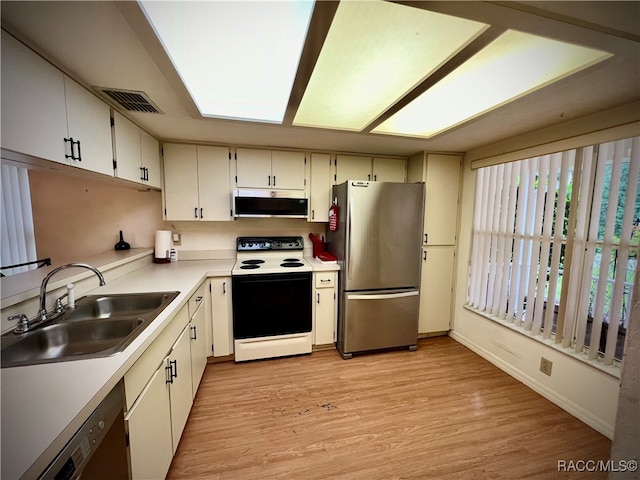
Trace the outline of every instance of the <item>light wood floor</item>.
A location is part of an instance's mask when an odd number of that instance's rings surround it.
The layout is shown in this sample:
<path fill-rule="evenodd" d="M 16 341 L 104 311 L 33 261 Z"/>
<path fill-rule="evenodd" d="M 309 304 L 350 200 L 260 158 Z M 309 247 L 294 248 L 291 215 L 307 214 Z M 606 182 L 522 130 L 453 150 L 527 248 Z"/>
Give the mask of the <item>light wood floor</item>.
<path fill-rule="evenodd" d="M 357 356 L 347 362 L 335 351 L 316 352 L 311 355 L 238 364 L 229 362 L 208 365 L 168 477 L 172 479 L 309 479 L 482 478 L 500 479 L 533 478 L 606 478 L 606 474 L 570 474 L 557 472 L 558 460 L 588 460 L 609 459 L 609 440 L 450 338 L 441 337 L 421 340 L 417 352 L 397 351 Z"/>

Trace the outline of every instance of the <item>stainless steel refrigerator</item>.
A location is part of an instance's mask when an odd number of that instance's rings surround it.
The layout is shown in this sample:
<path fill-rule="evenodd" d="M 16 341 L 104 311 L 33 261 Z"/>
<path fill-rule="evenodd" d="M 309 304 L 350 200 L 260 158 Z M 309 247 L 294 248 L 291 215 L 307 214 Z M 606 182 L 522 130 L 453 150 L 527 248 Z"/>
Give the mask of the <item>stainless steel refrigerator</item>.
<path fill-rule="evenodd" d="M 343 358 L 351 358 L 353 353 L 387 348 L 407 346 L 414 351 L 417 343 L 421 258 L 421 243 L 425 188 L 423 182 L 414 184 L 356 181 L 349 181 L 333 187 L 333 198 L 337 206 L 338 218 L 336 231 L 332 231 L 330 226 L 327 237 L 328 250 L 336 256 L 340 266 L 339 281 L 339 306 L 337 347 Z"/>

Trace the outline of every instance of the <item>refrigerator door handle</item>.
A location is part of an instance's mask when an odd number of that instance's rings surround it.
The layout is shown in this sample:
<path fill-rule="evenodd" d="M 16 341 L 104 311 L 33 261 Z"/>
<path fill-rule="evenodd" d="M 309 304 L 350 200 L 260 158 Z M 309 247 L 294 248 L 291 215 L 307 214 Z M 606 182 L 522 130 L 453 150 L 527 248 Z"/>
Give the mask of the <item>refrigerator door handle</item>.
<path fill-rule="evenodd" d="M 419 296 L 419 291 L 415 290 L 408 292 L 393 293 L 381 294 L 347 294 L 347 298 L 350 300 L 378 300 L 400 298 L 404 297 Z"/>
<path fill-rule="evenodd" d="M 346 220 L 348 226 L 347 239 L 346 246 L 347 244 L 347 251 L 346 253 L 348 261 L 347 270 L 347 278 L 352 278 L 352 264 L 351 245 L 352 241 L 351 234 L 352 212 L 352 203 L 350 200 L 348 203 L 348 217 L 344 220 Z"/>

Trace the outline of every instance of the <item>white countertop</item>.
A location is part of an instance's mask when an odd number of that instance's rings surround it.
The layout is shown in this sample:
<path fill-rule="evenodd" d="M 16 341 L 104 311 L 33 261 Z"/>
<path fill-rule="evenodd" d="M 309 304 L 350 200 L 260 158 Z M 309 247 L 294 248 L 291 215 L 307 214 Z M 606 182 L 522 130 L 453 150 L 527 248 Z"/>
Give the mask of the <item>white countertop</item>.
<path fill-rule="evenodd" d="M 169 320 L 187 301 L 190 296 L 206 277 L 223 276 L 229 275 L 235 259 L 227 260 L 189 261 L 148 265 L 92 291 L 91 293 L 121 293 L 163 291 L 180 291 L 180 295 L 122 352 L 108 358 L 80 360 L 1 369 L 1 455 L 2 479 L 17 479 L 33 467 L 28 473 L 36 476 L 43 470 L 144 351 L 166 326 Z"/>
<path fill-rule="evenodd" d="M 1 412 L 2 478 L 16 479 L 27 473 L 31 476 L 37 476 L 55 456 L 144 351 L 162 331 L 172 317 L 188 300 L 191 295 L 206 277 L 229 276 L 236 259 L 198 260 L 148 265 L 93 290 L 90 294 L 166 291 L 181 291 L 178 296 L 123 352 L 107 358 L 81 360 L 1 369 Z M 339 270 L 338 265 L 324 265 L 312 258 L 306 257 L 315 270 L 323 271 Z"/>

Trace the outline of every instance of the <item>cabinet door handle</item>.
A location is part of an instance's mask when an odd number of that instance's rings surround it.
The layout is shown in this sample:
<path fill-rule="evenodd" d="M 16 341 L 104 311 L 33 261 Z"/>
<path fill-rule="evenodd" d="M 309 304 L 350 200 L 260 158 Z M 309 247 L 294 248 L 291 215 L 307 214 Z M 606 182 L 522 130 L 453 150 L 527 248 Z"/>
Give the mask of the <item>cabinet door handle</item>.
<path fill-rule="evenodd" d="M 320 293 L 317 293 L 317 302 L 319 305 L 320 301 Z"/>
<path fill-rule="evenodd" d="M 200 208 L 200 217 L 202 220 L 203 216 L 203 208 Z"/>
<path fill-rule="evenodd" d="M 172 372 L 171 373 L 172 379 L 178 377 L 177 362 L 177 360 L 171 360 L 169 363 L 172 368 Z"/>
<path fill-rule="evenodd" d="M 377 181 L 377 176 L 378 175 L 374 174 L 374 181 Z"/>
<path fill-rule="evenodd" d="M 198 217 L 198 209 L 196 206 L 194 209 L 194 213 L 196 220 Z"/>
<path fill-rule="evenodd" d="M 223 282 L 223 294 L 226 294 L 226 282 Z"/>
<path fill-rule="evenodd" d="M 276 177 L 274 174 L 273 179 L 273 186 L 276 186 Z"/>
<path fill-rule="evenodd" d="M 148 181 L 149 181 L 149 171 L 147 167 L 145 167 L 145 178 L 146 176 L 145 180 Z"/>
<path fill-rule="evenodd" d="M 371 174 L 368 174 L 368 179 L 370 182 L 371 178 Z"/>
<path fill-rule="evenodd" d="M 425 244 L 428 243 L 428 234 L 426 233 L 424 234 L 425 238 L 424 242 Z"/>
<path fill-rule="evenodd" d="M 268 186 L 271 186 L 271 176 L 268 176 Z"/>
<path fill-rule="evenodd" d="M 173 372 L 171 364 L 171 361 L 165 368 L 166 376 L 166 380 L 164 381 L 168 384 L 172 384 L 173 382 Z"/>
<path fill-rule="evenodd" d="M 141 171 L 141 175 L 140 179 L 143 181 L 145 180 L 145 176 L 144 167 L 139 167 Z"/>
<path fill-rule="evenodd" d="M 195 326 L 190 326 L 192 333 L 193 331 L 193 337 L 192 335 L 191 340 L 197 340 L 197 327 Z"/>
<path fill-rule="evenodd" d="M 312 220 L 315 219 L 315 210 L 312 210 Z"/>
<path fill-rule="evenodd" d="M 73 139 L 73 137 L 68 137 L 70 138 L 64 138 L 64 142 L 66 143 L 70 143 L 70 150 L 71 154 L 65 154 L 65 159 L 77 160 L 76 156 L 75 155 L 74 147 L 76 143 Z"/>
<path fill-rule="evenodd" d="M 76 142 L 78 150 L 78 155 L 76 159 L 77 160 L 81 162 L 82 161 L 81 154 L 81 149 L 80 140 L 76 141 Z M 73 150 L 72 153 L 73 155 Z"/>
<path fill-rule="evenodd" d="M 423 260 L 426 261 L 427 259 L 427 252 L 425 249 L 423 252 Z"/>

